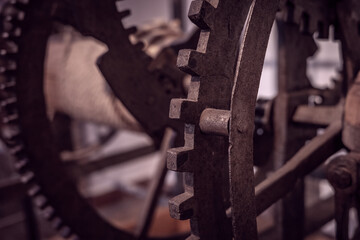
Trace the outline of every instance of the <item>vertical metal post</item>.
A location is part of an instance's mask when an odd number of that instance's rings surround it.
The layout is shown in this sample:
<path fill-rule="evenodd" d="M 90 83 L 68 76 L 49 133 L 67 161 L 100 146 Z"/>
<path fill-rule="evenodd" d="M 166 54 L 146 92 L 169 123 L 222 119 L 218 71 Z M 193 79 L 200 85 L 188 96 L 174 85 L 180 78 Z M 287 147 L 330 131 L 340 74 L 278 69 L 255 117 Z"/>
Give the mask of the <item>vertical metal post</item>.
<path fill-rule="evenodd" d="M 290 121 L 292 113 L 298 104 L 307 104 L 308 98 L 307 89 L 312 87 L 306 75 L 306 68 L 307 66 L 306 59 L 314 54 L 317 48 L 312 37 L 301 34 L 297 25 L 290 23 L 286 23 L 279 21 L 277 25 L 279 33 L 279 64 L 278 68 L 279 72 L 278 85 L 279 93 L 275 100 L 274 109 L 274 127 L 275 145 L 274 150 L 275 168 L 282 166 L 303 146 L 306 140 L 310 139 L 316 135 L 314 129 L 303 127 L 300 128 Z M 304 181 L 302 178 L 297 184 L 293 191 L 288 194 L 277 206 L 277 215 L 279 239 L 286 240 L 286 239 L 301 240 L 304 238 L 304 221 L 305 217 L 304 194 Z M 294 54 L 298 57 L 293 58 Z"/>

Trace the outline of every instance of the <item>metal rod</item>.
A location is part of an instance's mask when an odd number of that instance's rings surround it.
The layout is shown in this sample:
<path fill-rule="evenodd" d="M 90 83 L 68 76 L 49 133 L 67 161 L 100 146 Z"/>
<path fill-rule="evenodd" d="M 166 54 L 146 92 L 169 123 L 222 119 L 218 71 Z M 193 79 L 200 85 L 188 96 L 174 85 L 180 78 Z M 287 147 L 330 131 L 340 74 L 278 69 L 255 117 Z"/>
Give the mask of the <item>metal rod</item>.
<path fill-rule="evenodd" d="M 69 162 L 69 166 L 68 166 L 75 174 L 76 177 L 77 173 L 81 174 L 79 175 L 87 175 L 93 173 L 93 172 L 101 170 L 111 166 L 123 163 L 139 157 L 153 153 L 157 150 L 154 146 L 143 146 L 145 147 L 141 147 L 124 152 L 99 159 L 98 160 L 90 161 L 83 163 L 80 164 L 76 162 Z"/>
<path fill-rule="evenodd" d="M 283 166 L 255 188 L 257 216 L 265 210 L 292 190 L 298 180 L 303 178 L 307 174 L 311 172 L 321 164 L 336 151 L 340 150 L 342 146 L 341 141 L 341 132 L 342 126 L 341 121 L 334 122 L 327 128 L 323 134 L 316 137 L 298 151 L 298 153 Z"/>
<path fill-rule="evenodd" d="M 153 217 L 161 192 L 167 172 L 167 164 L 166 160 L 167 154 L 167 150 L 172 147 L 175 139 L 176 133 L 173 129 L 167 128 L 164 135 L 161 148 L 161 158 L 156 171 L 155 176 L 150 186 L 148 195 L 147 196 L 143 210 L 140 216 L 140 220 L 137 226 L 136 233 L 139 239 L 145 239 L 151 225 L 151 221 Z"/>

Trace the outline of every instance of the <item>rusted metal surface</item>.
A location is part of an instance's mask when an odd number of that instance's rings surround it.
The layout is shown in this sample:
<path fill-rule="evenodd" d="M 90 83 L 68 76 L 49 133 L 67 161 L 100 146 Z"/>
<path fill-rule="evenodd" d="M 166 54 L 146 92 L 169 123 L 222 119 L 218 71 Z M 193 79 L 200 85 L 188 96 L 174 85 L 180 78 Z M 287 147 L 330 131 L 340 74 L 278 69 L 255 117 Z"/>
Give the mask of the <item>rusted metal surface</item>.
<path fill-rule="evenodd" d="M 232 218 L 233 236 L 235 240 L 245 239 L 257 239 L 256 212 L 254 185 L 253 160 L 253 147 L 254 117 L 256 100 L 265 54 L 270 33 L 278 7 L 279 0 L 266 1 L 259 0 L 253 2 L 249 12 L 248 18 L 241 41 L 240 51 L 238 59 L 238 67 L 236 70 L 235 83 L 233 88 L 230 111 L 231 111 L 229 142 L 230 199 L 232 207 Z"/>
<path fill-rule="evenodd" d="M 173 170 L 186 172 L 185 179 L 185 193 L 170 201 L 170 207 L 171 215 L 180 218 L 191 218 L 192 236 L 188 239 L 232 239 L 231 222 L 226 216 L 225 211 L 229 203 L 228 170 L 227 154 L 228 142 L 227 137 L 206 134 L 202 133 L 199 124 L 201 114 L 207 108 L 226 110 L 230 110 L 230 99 L 234 77 L 240 36 L 252 1 L 196 1 L 192 2 L 189 13 L 190 19 L 202 30 L 197 48 L 197 50 L 184 50 L 179 52 L 178 64 L 180 68 L 193 76 L 187 99 L 180 99 L 172 100 L 169 117 L 181 119 L 186 124 L 185 135 L 185 147 L 169 150 L 168 165 Z"/>
<path fill-rule="evenodd" d="M 336 121 L 340 121 L 342 117 L 343 109 L 343 104 L 341 101 L 338 105 L 332 106 L 310 106 L 306 105 L 298 106 L 293 116 L 293 121 L 298 123 L 311 124 L 319 126 L 327 126 Z"/>
<path fill-rule="evenodd" d="M 203 133 L 204 133 L 227 136 L 229 135 L 229 129 L 230 111 L 226 110 L 222 110 L 212 109 L 206 108 L 202 113 L 200 117 L 199 127 Z"/>
<path fill-rule="evenodd" d="M 185 45 L 179 44 L 164 51 L 153 61 L 141 51 L 142 45 L 133 46 L 128 38 L 135 28 L 125 29 L 121 22 L 128 12 L 116 12 L 114 1 L 66 0 L 32 0 L 28 1 L 11 1 L 4 11 L 2 31 L 4 40 L 2 69 L 0 78 L 3 134 L 8 146 L 17 159 L 16 165 L 24 181 L 31 185 L 31 194 L 50 221 L 54 222 L 65 237 L 79 237 L 83 239 L 144 239 L 166 171 L 164 161 L 159 167 L 137 236 L 116 228 L 103 220 L 77 191 L 71 173 L 89 173 L 123 161 L 121 157 L 103 159 L 98 163 L 89 163 L 79 170 L 77 164 L 70 172 L 61 162 L 58 151 L 72 146 L 57 143 L 47 118 L 43 89 L 43 80 L 45 48 L 54 20 L 71 25 L 84 35 L 93 37 L 108 45 L 109 51 L 99 59 L 98 66 L 115 94 L 127 107 L 158 146 L 167 127 L 171 127 L 181 135 L 176 142 L 181 144 L 183 128 L 185 146 L 168 150 L 166 164 L 169 169 L 185 173 L 185 192 L 169 201 L 170 215 L 178 219 L 191 219 L 191 239 L 215 240 L 222 239 L 257 239 L 256 216 L 279 200 L 273 232 L 275 239 L 300 239 L 332 218 L 333 211 L 313 216 L 318 205 L 306 210 L 304 202 L 304 178 L 344 145 L 353 152 L 330 163 L 327 176 L 335 190 L 335 215 L 338 239 L 348 239 L 348 214 L 352 200 L 357 200 L 358 160 L 360 129 L 358 83 L 355 79 L 360 67 L 360 50 L 358 42 L 359 13 L 360 5 L 357 0 L 330 1 L 266 0 L 196 0 L 191 5 L 189 17 L 201 30 L 196 50 L 181 50 L 177 62 L 181 70 L 192 75 L 188 96 L 184 99 L 187 90 L 183 85 L 184 74 L 175 67 L 175 52 Z M 330 25 L 335 26 L 334 37 L 341 40 L 344 64 L 341 97 L 347 101 L 343 109 L 338 88 L 323 90 L 313 89 L 306 74 L 306 60 L 317 51 L 312 34 L 320 38 L 328 38 Z M 279 69 L 278 94 L 271 104 L 255 102 L 268 38 L 277 10 L 279 18 Z M 308 99 L 312 94 L 323 98 L 323 105 L 310 108 Z M 254 162 L 259 168 L 260 184 L 254 187 Z M 322 135 L 317 135 L 318 126 L 329 126 Z M 197 37 L 196 32 L 188 41 L 191 46 Z M 141 151 L 128 154 L 135 157 Z M 68 197 L 59 199 L 59 193 Z M 266 178 L 270 170 L 275 171 Z M 170 106 L 170 120 L 167 115 Z M 341 115 L 345 112 L 344 123 Z"/>
<path fill-rule="evenodd" d="M 21 177 L 22 181 L 28 184 L 30 194 L 47 219 L 63 237 L 87 239 L 135 239 L 134 235 L 115 227 L 103 219 L 80 193 L 77 188 L 77 184 L 61 160 L 46 112 L 44 92 L 44 65 L 47 42 L 52 30 L 55 19 L 65 24 L 70 24 L 86 36 L 92 36 L 108 44 L 109 48 L 121 46 L 129 52 L 121 56 L 134 57 L 143 70 L 147 72 L 146 66 L 150 64 L 150 60 L 138 47 L 131 45 L 128 36 L 133 33 L 132 29 L 125 29 L 121 22 L 128 12 L 117 12 L 114 1 L 52 1 L 34 0 L 32 1 L 9 1 L 1 15 L 2 25 L 2 34 L 7 36 L 1 40 L 3 52 L 1 61 L 15 63 L 18 68 L 5 68 L 1 75 L 1 98 L 4 102 L 1 114 L 2 120 L 2 130 L 6 130 L 7 134 L 2 136 L 10 150 L 16 159 L 16 165 Z M 169 103 L 164 102 L 156 107 L 165 107 L 163 118 L 167 123 L 167 111 Z M 154 137 L 155 142 L 161 138 L 163 129 L 149 134 Z M 145 118 L 154 119 L 161 115 L 151 114 Z M 103 167 L 110 163 L 114 163 L 114 160 L 110 160 L 100 166 Z M 165 91 L 163 96 L 167 98 L 172 96 Z M 95 164 L 90 167 L 85 171 L 92 171 Z M 145 73 L 146 77 L 142 79 L 147 81 L 149 75 Z M 14 32 L 14 30 L 21 31 L 21 35 Z M 130 83 L 126 87 L 133 88 Z M 155 75 L 159 77 L 160 70 Z M 113 27 L 118 30 L 112 32 Z M 179 74 L 183 74 L 173 67 Z M 139 96 L 137 91 L 134 95 Z M 59 194 L 66 197 L 62 198 Z"/>

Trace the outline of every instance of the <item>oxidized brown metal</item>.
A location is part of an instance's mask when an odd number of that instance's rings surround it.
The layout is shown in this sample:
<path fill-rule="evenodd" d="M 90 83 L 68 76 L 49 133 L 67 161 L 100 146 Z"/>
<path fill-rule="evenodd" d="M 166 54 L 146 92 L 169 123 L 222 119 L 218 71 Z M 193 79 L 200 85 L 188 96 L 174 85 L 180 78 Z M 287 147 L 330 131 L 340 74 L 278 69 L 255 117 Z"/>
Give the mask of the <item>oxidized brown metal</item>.
<path fill-rule="evenodd" d="M 253 145 L 254 119 L 256 100 L 264 59 L 269 37 L 278 7 L 279 0 L 261 1 L 254 1 L 249 12 L 248 18 L 241 41 L 240 51 L 233 90 L 231 98 L 231 113 L 229 143 L 229 153 L 228 157 L 229 161 L 230 181 L 230 195 L 232 210 L 232 219 L 233 235 L 235 240 L 246 239 L 257 239 L 256 210 L 254 185 L 253 160 Z"/>
<path fill-rule="evenodd" d="M 93 239 L 137 239 L 130 233 L 115 227 L 103 219 L 80 193 L 74 180 L 71 171 L 61 161 L 49 120 L 47 116 L 44 95 L 44 65 L 47 42 L 52 30 L 53 24 L 56 20 L 73 26 L 85 36 L 92 36 L 107 44 L 110 49 L 125 48 L 121 50 L 116 50 L 112 53 L 114 58 L 120 57 L 117 53 L 121 52 L 122 61 L 127 61 L 123 56 L 130 57 L 138 63 L 130 66 L 140 66 L 136 74 L 147 72 L 142 79 L 148 82 L 149 73 L 145 66 L 150 65 L 150 59 L 143 54 L 140 48 L 132 45 L 128 38 L 134 29 L 125 29 L 120 21 L 130 13 L 128 11 L 118 12 L 112 0 L 100 1 L 79 1 L 35 0 L 27 1 L 9 1 L 2 12 L 1 18 L 2 24 L 1 61 L 12 65 L 2 67 L 1 77 L 2 121 L 2 136 L 16 160 L 16 164 L 22 180 L 29 185 L 29 193 L 35 203 L 63 237 L 70 238 Z M 149 133 L 155 140 L 160 138 L 164 129 L 158 129 L 159 120 Z M 161 114 L 152 114 L 151 120 L 163 118 L 168 124 L 166 110 Z M 86 171 L 92 171 L 100 165 L 94 164 L 86 165 Z M 164 100 L 158 107 L 168 109 L 169 101 Z M 100 167 L 114 163 L 114 159 L 106 159 L 106 163 L 102 163 Z M 162 97 L 170 98 L 172 93 L 163 92 Z M 155 76 L 159 77 L 161 70 L 157 70 Z M 180 96 L 175 93 L 183 94 L 176 90 L 173 96 Z M 130 78 L 127 87 L 132 88 Z M 154 151 L 151 147 L 144 152 Z M 140 117 L 144 116 L 148 117 L 144 111 Z M 182 89 L 178 84 L 175 89 Z M 178 74 L 184 76 L 177 69 Z"/>
<path fill-rule="evenodd" d="M 306 234 L 317 229 L 304 222 L 313 220 L 317 227 L 327 222 L 334 212 L 312 216 L 304 203 L 304 178 L 344 145 L 353 152 L 331 161 L 327 177 L 335 189 L 335 215 L 338 239 L 348 239 L 348 212 L 354 199 L 358 201 L 358 168 L 360 145 L 359 85 L 355 78 L 360 69 L 359 24 L 359 2 L 355 0 L 332 1 L 264 0 L 197 0 L 192 3 L 189 13 L 190 19 L 201 29 L 197 50 L 180 50 L 177 64 L 183 71 L 193 75 L 187 99 L 171 99 L 185 96 L 182 81 L 184 75 L 175 68 L 165 52 L 153 61 L 141 52 L 142 45 L 133 46 L 127 38 L 135 28 L 125 29 L 120 22 L 129 12 L 117 13 L 113 1 L 67 0 L 10 1 L 4 11 L 2 35 L 5 40 L 2 47 L 1 85 L 3 136 L 17 160 L 17 167 L 24 181 L 31 185 L 31 195 L 67 238 L 73 231 L 82 239 L 137 239 L 133 235 L 115 228 L 101 219 L 80 195 L 73 183 L 71 174 L 62 168 L 47 116 L 43 92 L 43 66 L 46 42 L 50 34 L 54 19 L 73 26 L 86 36 L 92 36 L 108 45 L 110 51 L 99 60 L 99 67 L 112 89 L 158 145 L 167 125 L 179 132 L 184 128 L 184 147 L 168 150 L 167 165 L 169 169 L 185 173 L 185 192 L 170 201 L 170 214 L 177 219 L 191 219 L 192 235 L 187 239 L 257 239 L 256 216 L 280 199 L 277 224 L 274 228 L 276 239 L 303 239 Z M 346 99 L 345 109 L 337 87 L 332 90 L 319 90 L 312 87 L 306 75 L 306 61 L 317 49 L 311 34 L 317 33 L 318 38 L 328 38 L 330 25 L 335 26 L 335 38 L 341 40 L 343 53 L 342 97 Z M 275 15 L 279 9 L 279 94 L 263 115 L 256 106 L 256 96 L 267 43 Z M 254 134 L 255 124 L 257 128 L 262 128 L 270 133 L 264 141 L 270 143 L 258 164 L 265 176 L 270 169 L 275 172 L 255 187 L 253 169 L 253 140 L 262 139 Z M 154 181 L 145 216 L 137 237 L 145 238 L 157 193 L 166 172 L 163 162 Z M 323 106 L 309 107 L 308 100 L 310 95 L 319 95 L 323 100 Z M 88 165 L 85 171 L 93 171 L 104 166 Z M 323 134 L 316 136 L 318 126 L 327 127 Z M 169 106 L 171 119 L 180 119 L 182 123 L 166 118 Z M 261 151 L 263 145 L 254 143 L 255 151 Z M 60 192 L 66 195 L 66 199 L 58 198 Z M 340 116 L 345 111 L 344 124 Z M 329 203 L 331 198 L 317 204 Z M 168 146 L 171 137 L 166 135 Z M 114 22 L 118 28 L 114 31 Z"/>

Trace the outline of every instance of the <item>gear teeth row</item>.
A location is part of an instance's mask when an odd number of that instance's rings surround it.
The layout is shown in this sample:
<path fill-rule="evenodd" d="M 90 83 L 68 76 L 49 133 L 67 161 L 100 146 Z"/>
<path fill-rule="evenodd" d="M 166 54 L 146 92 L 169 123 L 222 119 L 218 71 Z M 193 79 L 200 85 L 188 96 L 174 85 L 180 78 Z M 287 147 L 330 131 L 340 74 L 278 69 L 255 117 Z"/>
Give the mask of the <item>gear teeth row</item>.
<path fill-rule="evenodd" d="M 324 39 L 329 39 L 329 28 L 333 23 L 333 19 L 330 17 L 323 18 L 313 15 L 309 13 L 301 6 L 294 5 L 291 1 L 287 1 L 283 9 L 282 16 L 283 21 L 288 22 L 292 22 L 298 24 L 301 32 L 305 34 L 313 34 L 317 31 L 317 38 Z"/>
<path fill-rule="evenodd" d="M 130 16 L 131 15 L 131 11 L 129 10 L 126 10 L 119 12 L 119 17 L 122 19 Z"/>
<path fill-rule="evenodd" d="M 219 40 L 215 34 L 212 38 L 211 35 L 218 30 L 223 31 L 218 24 L 221 19 L 219 19 L 220 11 L 218 8 L 219 1 L 215 0 L 195 0 L 191 4 L 188 16 L 192 22 L 200 28 L 201 32 L 196 50 L 180 50 L 177 59 L 177 65 L 182 71 L 192 75 L 189 91 L 186 99 L 171 99 L 169 117 L 172 119 L 178 119 L 184 122 L 185 128 L 184 133 L 185 143 L 184 147 L 174 148 L 167 151 L 167 168 L 171 170 L 184 173 L 184 193 L 176 196 L 169 201 L 169 205 L 170 215 L 174 218 L 180 220 L 190 219 L 192 235 L 186 239 L 191 240 L 198 240 L 200 235 L 203 234 L 205 221 L 197 217 L 204 212 L 202 201 L 202 192 L 207 190 L 198 179 L 203 177 L 207 178 L 206 170 L 207 164 L 212 165 L 211 161 L 216 159 L 209 159 L 209 163 L 205 162 L 201 162 L 206 159 L 201 159 L 199 149 L 201 144 L 193 142 L 200 137 L 199 142 L 208 136 L 203 135 L 198 127 L 202 112 L 208 107 L 217 108 L 226 107 L 223 103 L 218 104 L 219 100 L 208 100 L 201 98 L 209 91 L 213 91 L 211 82 L 218 84 L 223 81 L 222 76 L 219 76 L 218 70 L 211 67 L 215 65 L 223 66 L 224 62 L 218 62 L 217 52 L 212 49 L 212 43 Z M 222 162 L 216 161 L 215 165 L 219 167 L 219 171 L 224 172 Z M 224 203 L 217 201 L 208 205 L 212 207 L 216 206 L 220 206 Z M 215 191 L 221 192 L 219 185 L 210 183 L 214 187 Z M 219 98 L 230 89 L 220 90 Z M 207 238 L 206 233 L 202 238 Z M 229 82 L 226 78 L 224 83 Z M 226 75 L 230 72 L 223 72 Z M 224 218 L 226 218 L 225 213 L 224 209 Z M 210 231 L 213 233 L 217 231 Z"/>
<path fill-rule="evenodd" d="M 21 174 L 20 178 L 21 182 L 26 183 L 24 184 L 28 184 L 31 183 L 34 179 L 34 173 L 32 171 L 28 171 L 28 169 L 25 173 Z"/>
<path fill-rule="evenodd" d="M 74 240 L 79 240 L 78 236 L 74 235 L 69 227 L 64 224 L 61 218 L 57 217 L 54 208 L 50 206 L 47 198 L 43 195 L 40 187 L 36 182 L 34 173 L 28 169 L 29 163 L 25 153 L 25 149 L 21 141 L 21 131 L 18 124 L 17 100 L 13 92 L 16 86 L 16 81 L 14 74 L 17 69 L 15 58 L 18 53 L 17 39 L 21 36 L 21 24 L 26 16 L 26 6 L 30 0 L 9 0 L 3 7 L 0 17 L 1 21 L 0 28 L 1 32 L 0 47 L 0 93 L 1 123 L 1 138 L 7 146 L 10 154 L 16 158 L 15 163 L 15 169 L 19 172 L 21 181 L 29 186 L 28 191 L 28 195 L 33 198 L 34 205 L 39 207 L 44 218 L 51 222 L 54 227 L 62 237 Z M 128 12 L 121 13 L 123 17 L 128 16 Z"/>
<path fill-rule="evenodd" d="M 6 6 L 5 6 L 3 11 L 4 19 L 5 22 L 18 21 L 23 21 L 25 17 L 25 15 L 24 11 L 20 10 L 15 6 L 19 4 L 10 4 Z"/>

